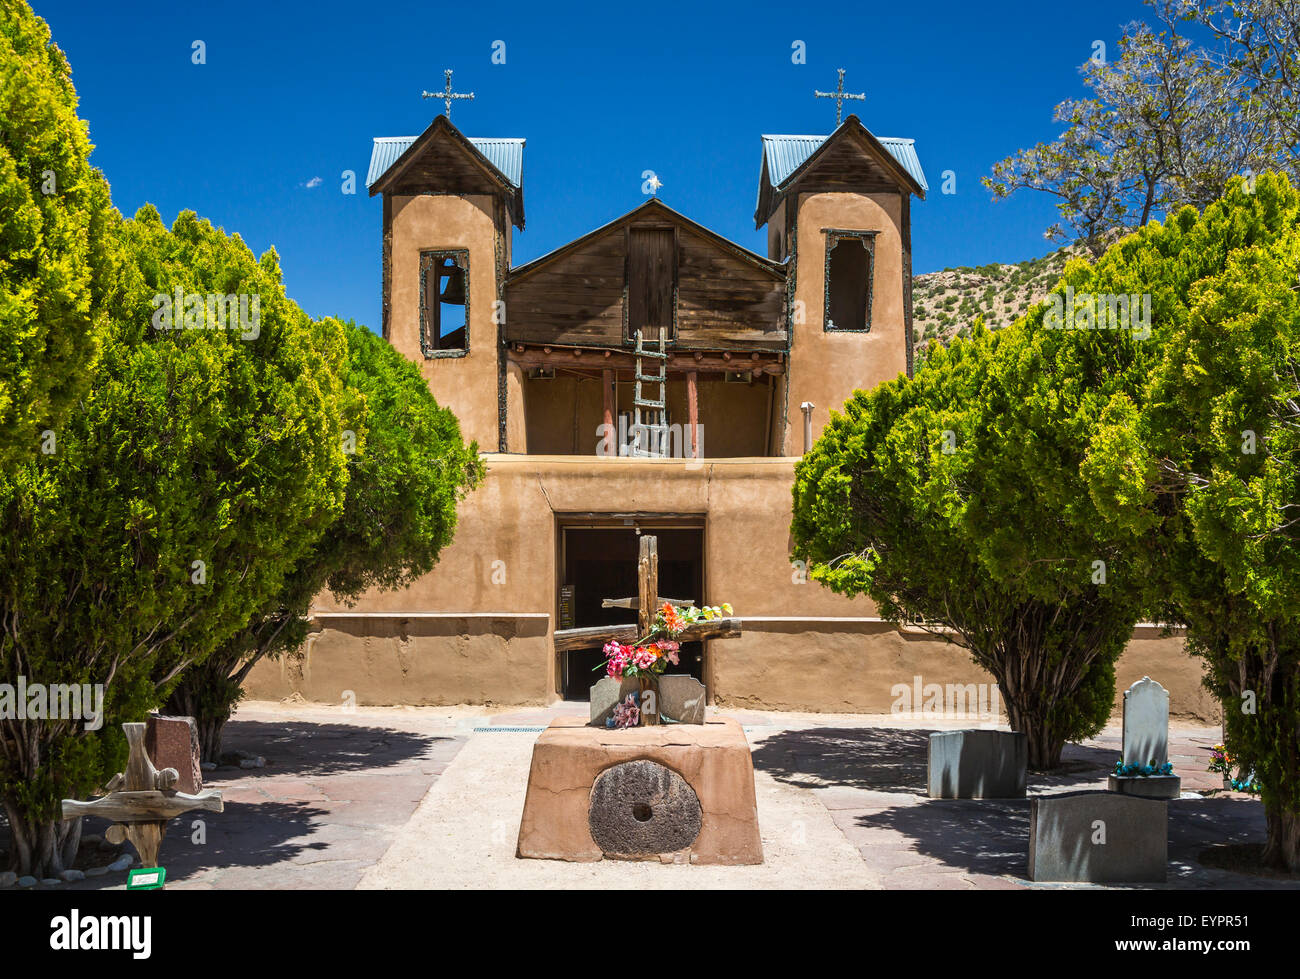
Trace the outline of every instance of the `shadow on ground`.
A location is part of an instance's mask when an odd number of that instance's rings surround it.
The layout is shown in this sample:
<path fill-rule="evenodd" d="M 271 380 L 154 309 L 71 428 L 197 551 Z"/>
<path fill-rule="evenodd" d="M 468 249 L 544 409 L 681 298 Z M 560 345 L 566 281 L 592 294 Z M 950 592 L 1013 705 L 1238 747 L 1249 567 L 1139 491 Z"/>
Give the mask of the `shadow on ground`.
<path fill-rule="evenodd" d="M 205 788 L 226 790 L 223 813 L 195 811 L 169 821 L 160 858 L 171 882 L 181 882 L 208 868 L 255 870 L 283 864 L 286 871 L 300 871 L 305 864 L 371 859 L 384 842 L 374 830 L 391 814 L 392 820 L 405 820 L 436 776 L 463 744 L 463 739 L 365 725 L 308 721 L 279 722 L 235 720 L 226 725 L 222 749 L 263 756 L 268 764 L 260 769 L 223 768 L 204 773 Z M 109 864 L 120 852 L 135 854 L 133 846 L 98 850 L 93 844 L 83 847 L 74 866 L 82 870 Z M 122 885 L 125 876 L 121 872 L 60 886 L 74 891 Z M 85 818 L 83 836 L 102 835 L 110 824 L 105 819 Z M 0 868 L 10 842 L 8 826 L 0 813 Z"/>
<path fill-rule="evenodd" d="M 824 791 L 829 804 L 865 833 L 861 845 L 870 849 L 880 837 L 871 830 L 898 833 L 904 845 L 959 871 L 992 876 L 1026 877 L 1030 823 L 1030 798 L 1007 800 L 931 800 L 927 794 L 928 730 L 876 728 L 814 728 L 781 731 L 754 745 L 754 767 L 787 784 Z M 1240 798 L 1189 798 L 1169 802 L 1169 884 L 1181 887 L 1296 887 L 1300 882 L 1275 881 L 1204 867 L 1197 858 L 1207 847 L 1265 841 L 1265 821 L 1261 802 Z M 1112 748 L 1070 743 L 1062 753 L 1062 766 L 1050 773 L 1028 773 L 1029 796 L 1080 790 L 1104 790 L 1118 753 Z"/>
<path fill-rule="evenodd" d="M 924 793 L 926 789 L 926 766 L 928 731 L 879 728 L 809 728 L 777 732 L 756 745 L 753 750 L 754 767 L 783 782 L 804 787 L 833 785 L 887 792 Z"/>
<path fill-rule="evenodd" d="M 262 769 L 221 768 L 204 774 L 205 782 L 218 787 L 223 780 L 252 776 L 288 774 L 322 776 L 397 765 L 421 756 L 437 743 L 454 739 L 385 728 L 344 724 L 295 721 L 291 723 L 233 720 L 225 726 L 222 743 L 222 753 L 240 751 L 265 758 L 268 766 Z"/>
<path fill-rule="evenodd" d="M 781 731 L 759 743 L 753 750 L 754 768 L 765 771 L 778 780 L 800 786 L 837 786 L 883 792 L 897 792 L 925 796 L 927 785 L 928 730 L 879 728 L 813 728 Z M 1091 746 L 1068 744 L 1062 754 L 1062 768 L 1050 774 L 1029 772 L 1028 791 L 1082 789 L 1099 780 L 1103 781 L 1114 765 L 1115 751 Z"/>
<path fill-rule="evenodd" d="M 293 860 L 311 852 L 327 849 L 328 843 L 302 841 L 327 814 L 327 810 L 300 803 L 268 802 L 256 804 L 230 802 L 220 814 L 197 812 L 170 820 L 162 843 L 160 863 L 167 868 L 168 882 L 181 882 L 197 872 L 208 868 L 261 867 Z M 75 866 L 80 869 L 106 865 L 116 858 L 118 851 L 135 855 L 135 848 L 129 844 L 111 851 L 97 852 L 93 846 L 83 847 Z M 95 890 L 122 885 L 126 876 L 119 872 L 59 886 L 65 890 Z M 86 817 L 83 834 L 102 836 L 110 824 L 107 820 Z M 0 823 L 0 847 L 7 842 L 7 827 Z M 195 842 L 201 821 L 203 842 Z"/>

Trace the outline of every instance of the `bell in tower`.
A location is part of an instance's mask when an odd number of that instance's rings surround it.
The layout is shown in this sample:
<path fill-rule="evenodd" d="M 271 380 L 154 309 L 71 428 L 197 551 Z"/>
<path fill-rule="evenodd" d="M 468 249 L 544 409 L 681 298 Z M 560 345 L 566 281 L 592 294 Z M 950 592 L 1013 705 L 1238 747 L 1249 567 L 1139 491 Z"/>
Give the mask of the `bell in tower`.
<path fill-rule="evenodd" d="M 453 259 L 446 259 L 443 266 L 440 270 L 440 276 L 444 278 L 445 284 L 440 295 L 440 302 L 447 304 L 462 306 L 466 305 L 465 276 L 465 270 L 455 263 Z"/>

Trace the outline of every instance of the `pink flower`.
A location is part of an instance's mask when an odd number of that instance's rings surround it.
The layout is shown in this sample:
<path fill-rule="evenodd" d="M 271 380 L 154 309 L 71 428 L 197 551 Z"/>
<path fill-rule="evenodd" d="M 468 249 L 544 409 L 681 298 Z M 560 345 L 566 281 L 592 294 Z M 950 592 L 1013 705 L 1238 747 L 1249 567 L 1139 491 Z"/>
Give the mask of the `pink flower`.
<path fill-rule="evenodd" d="M 655 652 L 648 648 L 642 647 L 638 647 L 633 650 L 632 660 L 633 664 L 640 669 L 647 670 L 651 668 L 657 659 Z"/>
<path fill-rule="evenodd" d="M 614 726 L 618 728 L 637 726 L 640 720 L 640 711 L 636 703 L 634 694 L 628 694 L 625 700 L 616 706 L 612 718 Z"/>
<path fill-rule="evenodd" d="M 603 647 L 603 651 L 607 659 L 607 676 L 614 678 L 622 677 L 632 655 L 633 649 L 612 640 Z"/>
<path fill-rule="evenodd" d="M 629 653 L 625 648 L 621 648 L 611 656 L 607 664 L 607 676 L 616 678 L 622 677 L 629 661 Z"/>

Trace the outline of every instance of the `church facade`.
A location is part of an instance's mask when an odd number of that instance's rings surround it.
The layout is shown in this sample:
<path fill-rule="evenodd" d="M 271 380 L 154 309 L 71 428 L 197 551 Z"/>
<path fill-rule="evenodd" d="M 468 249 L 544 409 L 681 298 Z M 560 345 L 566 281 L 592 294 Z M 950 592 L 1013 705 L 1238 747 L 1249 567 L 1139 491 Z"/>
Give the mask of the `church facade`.
<path fill-rule="evenodd" d="M 852 114 L 828 136 L 763 135 L 755 225 L 768 231 L 764 256 L 724 239 L 654 198 L 561 248 L 525 264 L 512 264 L 512 231 L 524 228 L 523 139 L 469 138 L 441 115 L 419 136 L 375 139 L 367 184 L 382 203 L 382 336 L 420 367 L 438 401 L 452 409 L 483 455 L 487 478 L 461 505 L 455 540 L 432 573 L 404 591 L 370 595 L 350 609 L 322 594 L 303 656 L 259 665 L 247 683 L 250 696 L 375 704 L 542 704 L 585 697 L 601 659 L 599 647 L 556 650 L 555 631 L 635 621 L 633 610 L 601 607 L 603 599 L 635 595 L 638 536 L 652 532 L 658 539 L 660 595 L 701 604 L 730 603 L 745 625 L 741 637 L 685 646 L 682 666 L 705 682 L 711 703 L 832 713 L 899 710 L 900 688 L 992 683 L 959 648 L 881 620 L 870 600 L 839 597 L 811 581 L 790 556 L 791 487 L 797 458 L 851 393 L 913 370 L 911 207 L 928 189 L 913 141 L 876 137 Z M 1187 713 L 1217 717 L 1178 641 L 1140 628 L 1119 666 L 1119 690 L 1145 674 L 1158 675 Z"/>

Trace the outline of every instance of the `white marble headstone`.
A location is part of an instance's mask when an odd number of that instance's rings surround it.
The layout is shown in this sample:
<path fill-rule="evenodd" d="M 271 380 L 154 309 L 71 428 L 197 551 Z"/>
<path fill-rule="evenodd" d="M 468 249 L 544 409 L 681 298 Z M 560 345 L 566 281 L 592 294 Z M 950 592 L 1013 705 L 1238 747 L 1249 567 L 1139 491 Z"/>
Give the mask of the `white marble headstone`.
<path fill-rule="evenodd" d="M 1124 765 L 1164 765 L 1168 760 L 1169 693 L 1160 684 L 1147 676 L 1125 691 L 1123 711 L 1122 757 Z"/>

